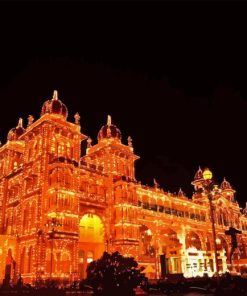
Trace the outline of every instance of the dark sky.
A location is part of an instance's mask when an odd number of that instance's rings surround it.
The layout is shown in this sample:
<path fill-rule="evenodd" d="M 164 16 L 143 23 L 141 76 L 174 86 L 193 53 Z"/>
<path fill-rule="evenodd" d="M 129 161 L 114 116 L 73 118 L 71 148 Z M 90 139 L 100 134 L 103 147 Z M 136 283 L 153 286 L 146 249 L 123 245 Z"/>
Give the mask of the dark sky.
<path fill-rule="evenodd" d="M 53 89 L 57 89 L 61 100 L 68 106 L 71 121 L 75 112 L 79 110 L 82 120 L 82 131 L 93 138 L 95 143 L 98 130 L 105 123 L 107 114 L 112 114 L 113 122 L 121 129 L 125 143 L 128 135 L 132 136 L 135 152 L 142 157 L 137 164 L 137 178 L 150 185 L 154 176 L 166 191 L 177 192 L 180 186 L 190 196 L 193 190 L 190 184 L 199 165 L 203 167 L 208 166 L 213 170 L 215 179 L 220 183 L 224 176 L 229 180 L 237 191 L 237 197 L 242 207 L 245 203 L 247 191 L 246 183 L 247 151 L 246 136 L 247 118 L 247 48 L 245 44 L 247 37 L 247 7 L 244 2 L 201 2 L 174 1 L 170 2 L 118 2 L 79 2 L 67 1 L 19 2 L 1 2 L 0 7 L 0 133 L 1 141 L 5 143 L 8 130 L 15 126 L 20 115 L 26 119 L 29 114 L 39 117 L 42 103 L 52 96 Z"/>

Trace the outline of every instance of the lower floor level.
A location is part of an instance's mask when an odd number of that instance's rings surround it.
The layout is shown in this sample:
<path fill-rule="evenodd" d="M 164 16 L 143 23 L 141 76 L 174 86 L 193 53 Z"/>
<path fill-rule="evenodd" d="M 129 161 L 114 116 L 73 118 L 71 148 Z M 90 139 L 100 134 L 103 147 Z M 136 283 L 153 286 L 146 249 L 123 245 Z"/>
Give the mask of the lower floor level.
<path fill-rule="evenodd" d="M 71 281 L 87 278 L 86 270 L 89 263 L 100 258 L 104 251 L 111 252 L 118 251 L 125 256 L 134 257 L 148 278 L 153 279 L 164 278 L 169 274 L 182 274 L 186 277 L 207 276 L 212 276 L 215 272 L 224 273 L 232 267 L 239 271 L 247 263 L 246 244 L 240 244 L 233 256 L 233 263 L 230 267 L 229 256 L 231 246 L 229 240 L 221 234 L 217 235 L 216 243 L 217 249 L 217 264 L 215 258 L 215 251 L 212 242 L 212 237 L 209 232 L 188 228 L 176 228 L 164 223 L 158 230 L 153 228 L 148 223 L 140 225 L 138 229 L 139 239 L 130 239 L 123 227 L 121 239 L 116 239 L 113 232 L 109 230 L 98 216 L 90 214 L 83 217 L 80 224 L 79 235 L 74 233 L 64 233 L 57 231 L 44 233 L 40 232 L 20 237 L 13 235 L 0 235 L 0 280 L 16 281 L 20 274 L 25 282 L 32 282 L 39 279 L 63 279 Z"/>

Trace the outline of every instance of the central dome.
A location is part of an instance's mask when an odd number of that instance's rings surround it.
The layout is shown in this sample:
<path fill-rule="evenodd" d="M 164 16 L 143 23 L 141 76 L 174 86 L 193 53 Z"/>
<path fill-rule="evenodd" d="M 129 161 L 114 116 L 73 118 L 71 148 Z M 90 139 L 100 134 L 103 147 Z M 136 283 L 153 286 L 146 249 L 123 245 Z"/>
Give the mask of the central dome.
<path fill-rule="evenodd" d="M 114 125 L 113 125 L 111 121 L 111 117 L 112 116 L 108 115 L 107 120 L 107 124 L 103 126 L 102 127 L 99 132 L 98 135 L 98 141 L 102 140 L 100 139 L 110 138 L 114 138 L 120 140 L 121 140 L 121 133 L 119 129 Z"/>
<path fill-rule="evenodd" d="M 58 92 L 55 90 L 54 89 L 53 98 L 50 100 L 48 100 L 43 104 L 41 112 L 41 116 L 42 116 L 47 113 L 50 113 L 57 114 L 61 115 L 66 119 L 68 115 L 68 111 L 66 105 L 61 102 L 58 98 Z"/>

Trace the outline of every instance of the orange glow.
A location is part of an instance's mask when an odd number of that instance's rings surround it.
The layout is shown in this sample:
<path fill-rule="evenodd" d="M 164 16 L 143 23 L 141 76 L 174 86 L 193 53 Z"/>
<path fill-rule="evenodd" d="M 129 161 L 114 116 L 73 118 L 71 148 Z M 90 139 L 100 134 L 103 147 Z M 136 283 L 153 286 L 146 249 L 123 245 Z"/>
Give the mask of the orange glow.
<path fill-rule="evenodd" d="M 130 136 L 124 142 L 119 130 L 110 116 L 100 130 L 95 145 L 91 138 L 81 134 L 80 115 L 76 112 L 73 123 L 67 120 L 68 112 L 67 108 L 59 99 L 57 90 L 52 98 L 42 105 L 41 117 L 35 120 L 30 114 L 26 128 L 21 118 L 16 127 L 9 131 L 6 143 L 0 147 L 0 281 L 9 273 L 11 281 L 15 282 L 20 273 L 26 283 L 39 278 L 64 278 L 74 280 L 86 277 L 87 264 L 101 256 L 104 251 L 118 251 L 126 256 L 133 256 L 146 271 L 149 278 L 161 277 L 168 273 L 183 273 L 186 277 L 206 274 L 212 276 L 215 271 L 215 264 L 208 198 L 201 191 L 204 178 L 212 178 L 212 174 L 199 169 L 192 183 L 195 191 L 191 199 L 187 198 L 181 189 L 177 195 L 164 191 L 155 180 L 153 187 L 145 186 L 135 179 L 135 161 L 140 158 L 134 153 L 134 142 Z M 235 192 L 228 181 L 224 180 L 214 201 L 218 258 L 220 272 L 226 272 L 228 261 L 227 256 L 230 250 L 230 239 L 223 233 L 231 226 L 242 230 L 242 234 L 238 237 L 240 244 L 240 258 L 237 264 L 247 263 L 247 208 L 242 214 L 235 200 Z M 86 155 L 81 155 L 81 141 L 87 140 Z"/>

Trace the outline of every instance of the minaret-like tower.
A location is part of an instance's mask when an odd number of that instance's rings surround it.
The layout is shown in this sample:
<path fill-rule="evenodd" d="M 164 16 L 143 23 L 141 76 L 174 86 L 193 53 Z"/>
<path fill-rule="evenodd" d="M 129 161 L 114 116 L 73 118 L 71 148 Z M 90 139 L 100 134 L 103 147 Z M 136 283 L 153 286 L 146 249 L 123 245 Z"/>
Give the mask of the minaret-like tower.
<path fill-rule="evenodd" d="M 191 184 L 194 186 L 194 189 L 196 192 L 202 188 L 203 188 L 203 184 L 202 186 L 204 180 L 203 179 L 203 172 L 200 167 L 200 165 L 198 169 L 198 170 L 195 175 L 194 178 L 194 179 Z"/>
<path fill-rule="evenodd" d="M 108 219 L 107 223 L 107 234 L 114 246 L 113 249 L 122 252 L 124 247 L 124 246 L 133 250 L 138 244 L 138 232 L 136 218 L 137 220 L 137 197 L 135 183 L 135 170 L 134 163 L 139 157 L 134 154 L 132 139 L 128 136 L 128 144 L 124 145 L 121 140 L 121 132 L 112 122 L 111 116 L 108 115 L 106 125 L 102 126 L 98 134 L 98 143 L 93 146 L 90 139 L 88 143 L 87 154 L 83 157 L 83 161 L 97 166 L 101 166 L 104 173 L 108 175 L 109 188 L 113 188 L 114 189 L 108 192 L 108 200 L 107 215 Z M 126 253 L 126 248 L 124 252 Z"/>
<path fill-rule="evenodd" d="M 41 276 L 45 277 L 53 275 L 57 276 L 62 273 L 76 273 L 78 268 L 77 257 L 79 210 L 79 204 L 78 197 L 75 193 L 78 187 L 76 175 L 78 175 L 80 156 L 80 144 L 86 137 L 80 133 L 79 115 L 77 113 L 74 124 L 67 121 L 68 112 L 67 107 L 58 99 L 58 92 L 54 91 L 52 99 L 47 100 L 42 106 L 41 117 L 35 121 L 32 115 L 28 116 L 28 125 L 26 130 L 23 126 L 22 119 L 19 120 L 17 127 L 10 130 L 7 143 L 0 148 L 0 188 L 1 200 L 0 213 L 1 233 L 14 236 L 17 240 L 16 253 L 11 252 L 16 264 L 16 273 L 20 273 L 26 280 Z"/>
<path fill-rule="evenodd" d="M 226 179 L 225 177 L 224 179 L 220 186 L 221 192 L 224 197 L 228 200 L 230 201 L 234 201 L 235 189 L 234 191 L 231 185 Z"/>

